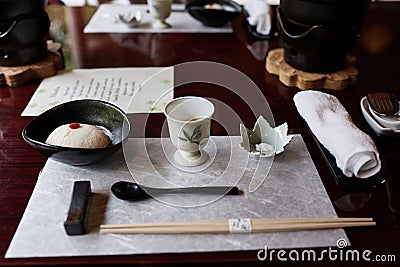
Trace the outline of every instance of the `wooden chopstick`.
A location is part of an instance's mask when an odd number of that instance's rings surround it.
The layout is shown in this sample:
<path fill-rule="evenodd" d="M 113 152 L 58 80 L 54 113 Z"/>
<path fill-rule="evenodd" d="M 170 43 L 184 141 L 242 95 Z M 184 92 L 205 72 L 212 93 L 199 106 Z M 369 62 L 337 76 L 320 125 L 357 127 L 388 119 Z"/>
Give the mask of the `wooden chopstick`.
<path fill-rule="evenodd" d="M 100 233 L 140 234 L 191 234 L 214 233 L 231 233 L 230 229 L 229 220 L 202 220 L 198 221 L 178 222 L 147 223 L 137 224 L 100 225 Z M 251 219 L 251 232 L 267 232 L 290 231 L 308 230 L 329 229 L 348 227 L 373 226 L 376 225 L 372 218 L 258 218 L 256 219 Z"/>
<path fill-rule="evenodd" d="M 356 218 L 348 217 L 346 218 L 259 218 L 251 219 L 253 225 L 258 223 L 263 224 L 263 223 L 274 224 L 301 223 L 322 223 L 345 222 L 369 222 L 373 221 L 373 218 Z M 204 224 L 211 225 L 223 225 L 227 223 L 227 220 L 199 220 L 195 221 L 171 222 L 152 223 L 130 224 L 101 225 L 100 228 L 103 229 L 133 228 L 155 227 L 164 226 L 166 227 L 171 226 L 180 226 L 189 225 L 198 226 L 196 225 L 203 226 Z"/>

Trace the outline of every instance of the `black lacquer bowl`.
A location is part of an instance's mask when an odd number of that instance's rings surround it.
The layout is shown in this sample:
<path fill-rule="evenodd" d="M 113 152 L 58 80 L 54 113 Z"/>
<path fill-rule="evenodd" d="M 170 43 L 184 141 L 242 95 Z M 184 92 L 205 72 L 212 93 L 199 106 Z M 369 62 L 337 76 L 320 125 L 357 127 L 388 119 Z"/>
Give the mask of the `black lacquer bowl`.
<path fill-rule="evenodd" d="M 235 2 L 228 0 L 197 0 L 189 3 L 186 7 L 187 12 L 195 19 L 201 22 L 205 25 L 211 27 L 222 27 L 227 23 L 235 19 L 239 15 L 241 14 L 242 10 L 241 6 Z M 216 9 L 205 8 L 206 4 L 211 4 L 214 3 L 221 5 L 223 8 L 222 10 Z"/>
<path fill-rule="evenodd" d="M 86 99 L 84 100 L 77 100 L 61 104 L 43 113 L 28 123 L 22 132 L 22 136 L 26 142 L 38 151 L 45 155 L 49 156 L 58 161 L 72 165 L 88 165 L 99 161 L 116 152 L 121 148 L 123 143 L 129 136 L 131 126 L 126 114 L 119 108 L 112 104 L 99 100 L 92 100 Z M 105 130 L 111 141 L 111 145 L 104 148 L 90 149 L 64 147 L 47 144 L 45 142 L 50 133 L 60 125 L 73 123 L 74 122 L 84 123 L 93 125 Z"/>

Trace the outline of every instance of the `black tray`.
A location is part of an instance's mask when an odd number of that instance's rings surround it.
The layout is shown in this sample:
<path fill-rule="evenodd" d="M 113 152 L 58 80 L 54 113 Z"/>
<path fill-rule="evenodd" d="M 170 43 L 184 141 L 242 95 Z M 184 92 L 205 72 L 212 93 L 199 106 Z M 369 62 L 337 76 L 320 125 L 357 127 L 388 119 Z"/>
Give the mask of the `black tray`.
<path fill-rule="evenodd" d="M 345 176 L 341 170 L 336 164 L 336 160 L 334 156 L 326 149 L 323 146 L 311 132 L 311 134 L 314 140 L 328 165 L 331 172 L 337 184 L 345 190 L 354 192 L 355 191 L 370 192 L 385 184 L 387 180 L 387 175 L 383 168 L 376 174 L 370 177 L 361 179 L 354 176 L 350 177 Z"/>

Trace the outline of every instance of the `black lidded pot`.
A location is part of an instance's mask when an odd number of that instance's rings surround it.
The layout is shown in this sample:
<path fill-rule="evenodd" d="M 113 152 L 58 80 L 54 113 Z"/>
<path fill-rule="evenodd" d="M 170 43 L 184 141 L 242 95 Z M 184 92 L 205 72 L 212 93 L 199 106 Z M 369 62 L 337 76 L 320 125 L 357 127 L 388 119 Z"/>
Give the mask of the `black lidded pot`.
<path fill-rule="evenodd" d="M 47 48 L 46 41 L 48 37 L 50 22 L 49 18 L 45 10 L 47 4 L 47 0 L 0 0 L 0 66 L 17 66 L 30 64 L 38 61 L 44 58 L 47 54 Z"/>
<path fill-rule="evenodd" d="M 370 3 L 370 0 L 281 0 L 277 13 L 278 19 L 278 23 L 282 36 L 284 47 L 284 59 L 290 65 L 298 69 L 310 72 L 323 73 L 335 72 L 343 68 L 348 51 L 357 39 L 359 35 L 361 27 L 362 19 Z"/>

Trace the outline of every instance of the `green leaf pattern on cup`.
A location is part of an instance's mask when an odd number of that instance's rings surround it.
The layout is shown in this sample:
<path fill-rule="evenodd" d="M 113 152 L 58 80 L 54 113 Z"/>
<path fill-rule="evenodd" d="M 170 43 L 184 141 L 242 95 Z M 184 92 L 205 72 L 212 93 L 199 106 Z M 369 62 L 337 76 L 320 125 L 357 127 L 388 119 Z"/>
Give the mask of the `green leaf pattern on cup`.
<path fill-rule="evenodd" d="M 200 129 L 201 127 L 201 125 L 200 125 L 193 129 L 192 135 L 191 133 L 190 135 L 187 131 L 183 130 L 182 131 L 185 138 L 178 136 L 178 137 L 180 140 L 192 143 L 195 143 L 199 145 L 199 144 L 201 140 L 202 134 Z"/>

